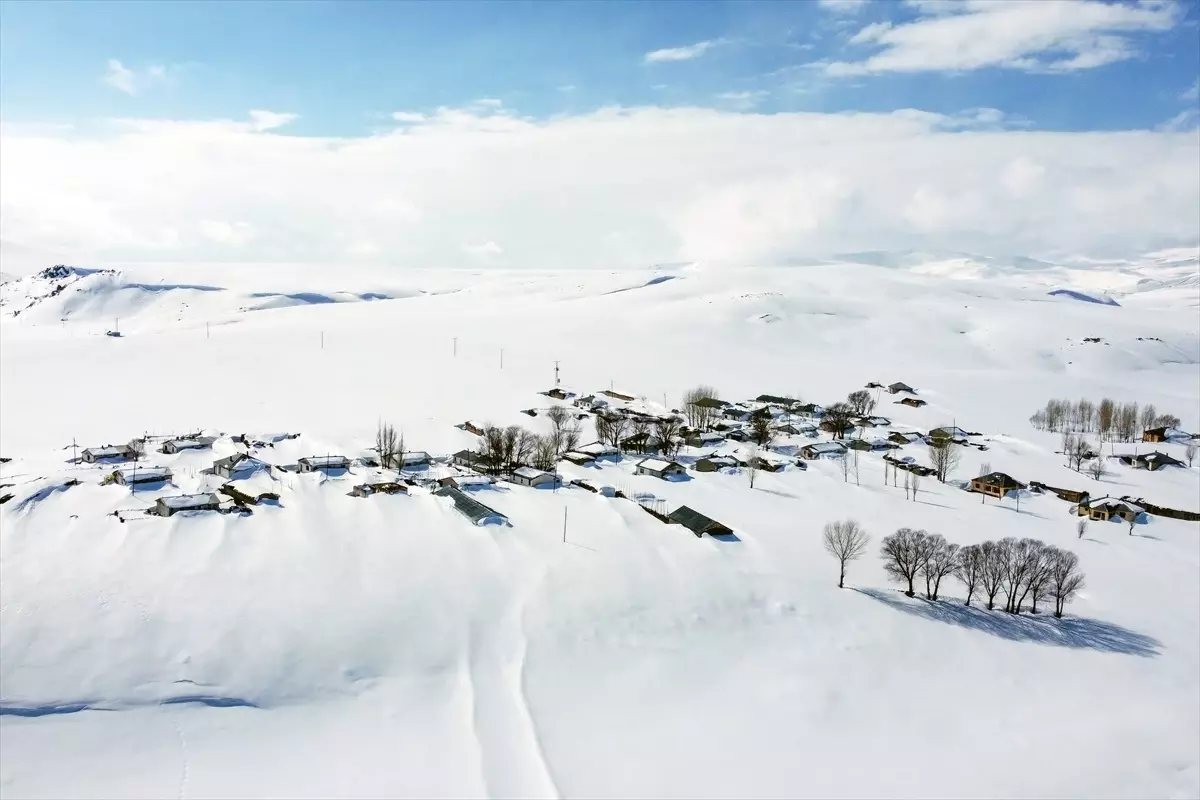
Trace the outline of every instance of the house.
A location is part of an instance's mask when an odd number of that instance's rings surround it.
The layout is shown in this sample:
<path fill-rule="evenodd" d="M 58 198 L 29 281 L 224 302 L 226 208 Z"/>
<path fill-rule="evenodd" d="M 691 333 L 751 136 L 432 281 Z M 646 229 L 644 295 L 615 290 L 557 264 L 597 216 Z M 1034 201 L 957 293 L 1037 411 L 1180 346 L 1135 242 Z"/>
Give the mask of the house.
<path fill-rule="evenodd" d="M 326 471 L 330 470 L 349 469 L 350 465 L 349 459 L 343 456 L 337 455 L 326 455 L 324 456 L 313 456 L 300 458 L 298 461 L 299 472 L 303 472 Z"/>
<path fill-rule="evenodd" d="M 737 463 L 732 457 L 726 456 L 710 456 L 698 459 L 694 464 L 693 468 L 696 472 L 707 473 L 717 472 L 722 469 L 736 467 Z"/>
<path fill-rule="evenodd" d="M 712 536 L 733 534 L 732 529 L 686 506 L 682 506 L 667 516 L 671 523 L 678 524 L 692 531 L 698 538 L 706 533 Z"/>
<path fill-rule="evenodd" d="M 164 454 L 174 454 L 184 450 L 195 449 L 208 449 L 215 441 L 215 437 L 197 437 L 193 438 L 188 438 L 165 441 L 159 451 Z"/>
<path fill-rule="evenodd" d="M 513 471 L 510 479 L 512 483 L 525 486 L 534 487 L 548 486 L 556 488 L 561 485 L 561 479 L 558 475 L 528 466 L 522 466 Z"/>
<path fill-rule="evenodd" d="M 602 398 L 596 398 L 595 395 L 585 395 L 587 396 L 577 398 L 573 401 L 575 406 L 581 408 L 591 410 L 608 406 L 608 402 Z"/>
<path fill-rule="evenodd" d="M 423 466 L 427 466 L 432 460 L 430 454 L 424 451 L 408 451 L 399 455 L 399 461 L 402 468 L 407 468 Z"/>
<path fill-rule="evenodd" d="M 130 486 L 138 484 L 166 482 L 172 480 L 172 473 L 169 468 L 149 466 L 140 468 L 135 466 L 118 470 L 112 473 L 112 481 L 120 485 Z"/>
<path fill-rule="evenodd" d="M 245 477 L 254 472 L 261 469 L 270 470 L 270 465 L 245 453 L 236 453 L 232 455 L 215 461 L 212 468 L 213 473 L 217 476 L 232 479 Z"/>
<path fill-rule="evenodd" d="M 566 400 L 574 395 L 557 387 L 544 393 L 547 396 L 555 399 Z"/>
<path fill-rule="evenodd" d="M 1087 516 L 1090 520 L 1103 521 L 1109 521 L 1115 517 L 1131 523 L 1136 521 L 1145 511 L 1142 507 L 1127 501 L 1105 497 L 1079 504 L 1075 512 L 1081 516 Z"/>
<path fill-rule="evenodd" d="M 873 381 L 866 384 L 865 388 L 870 389 L 876 389 L 883 388 L 882 384 L 875 381 Z"/>
<path fill-rule="evenodd" d="M 764 394 L 755 398 L 755 402 L 771 405 L 776 405 L 785 408 L 790 408 L 798 403 L 795 399 L 779 396 Z"/>
<path fill-rule="evenodd" d="M 910 397 L 906 397 L 896 402 L 904 405 L 916 408 L 920 408 L 928 404 L 926 401 L 916 398 Z"/>
<path fill-rule="evenodd" d="M 697 432 L 692 434 L 685 440 L 688 445 L 694 447 L 706 447 L 718 445 L 725 440 L 725 436 L 721 432 L 711 431 L 709 432 Z"/>
<path fill-rule="evenodd" d="M 846 449 L 844 445 L 839 442 L 818 442 L 806 446 L 800 449 L 800 456 L 807 460 L 812 460 L 822 458 L 832 458 L 844 456 Z"/>
<path fill-rule="evenodd" d="M 888 435 L 888 441 L 898 445 L 906 445 L 921 441 L 923 438 L 922 434 L 915 432 L 904 432 L 894 431 Z"/>
<path fill-rule="evenodd" d="M 456 511 L 466 517 L 474 524 L 480 526 L 492 524 L 505 525 L 509 523 L 507 517 L 474 499 L 461 490 L 453 487 L 443 487 L 433 492 L 435 496 L 451 498 Z"/>
<path fill-rule="evenodd" d="M 625 401 L 632 401 L 636 399 L 634 396 L 624 393 L 611 390 L 604 390 L 602 394 L 615 399 Z"/>
<path fill-rule="evenodd" d="M 458 427 L 463 430 L 478 436 L 484 435 L 484 425 L 471 421 L 466 421 L 457 426 Z"/>
<path fill-rule="evenodd" d="M 831 420 L 823 420 L 819 426 L 820 430 L 836 434 L 839 434 L 839 426 Z M 853 433 L 854 429 L 854 425 L 846 425 L 840 432 L 842 436 L 845 436 Z"/>
<path fill-rule="evenodd" d="M 724 419 L 735 421 L 744 421 L 749 419 L 751 409 L 745 407 L 739 404 L 727 407 L 722 410 L 721 414 Z"/>
<path fill-rule="evenodd" d="M 1151 429 L 1145 430 L 1142 437 L 1142 442 L 1164 442 L 1168 440 L 1167 427 L 1160 427 Z"/>
<path fill-rule="evenodd" d="M 783 423 L 775 427 L 774 430 L 777 434 L 784 435 L 801 435 L 801 428 L 798 424 L 788 423 Z M 812 426 L 805 426 L 811 429 L 816 429 Z"/>
<path fill-rule="evenodd" d="M 376 494 L 408 494 L 408 484 L 389 481 L 378 481 L 376 482 L 369 482 L 355 486 L 350 493 L 353 497 L 366 497 Z"/>
<path fill-rule="evenodd" d="M 721 411 L 730 404 L 715 398 L 703 397 L 690 404 L 698 408 L 706 408 Z"/>
<path fill-rule="evenodd" d="M 1173 466 L 1184 466 L 1184 462 L 1165 453 L 1155 451 L 1151 453 L 1133 456 L 1123 455 L 1118 457 L 1121 463 L 1139 469 L 1146 469 L 1150 471 L 1155 471 L 1164 467 Z"/>
<path fill-rule="evenodd" d="M 780 471 L 784 468 L 784 464 L 768 460 L 761 456 L 755 456 L 740 464 L 745 467 L 767 472 L 776 472 Z"/>
<path fill-rule="evenodd" d="M 793 409 L 795 413 L 812 418 L 819 417 L 824 415 L 824 408 L 818 404 L 812 403 L 807 403 L 797 406 Z"/>
<path fill-rule="evenodd" d="M 930 430 L 928 436 L 932 439 L 948 439 L 957 442 L 965 442 L 969 436 L 968 432 L 961 428 L 956 426 L 944 426 Z"/>
<path fill-rule="evenodd" d="M 536 409 L 532 408 L 520 411 L 523 413 L 531 417 L 536 417 L 538 413 Z"/>
<path fill-rule="evenodd" d="M 444 477 L 437 481 L 439 486 L 467 490 L 488 487 L 495 483 L 495 479 L 491 476 L 476 474 L 463 474 Z"/>
<path fill-rule="evenodd" d="M 127 445 L 106 445 L 102 447 L 87 448 L 82 451 L 81 458 L 85 463 L 94 463 L 102 461 L 119 460 L 128 460 L 132 458 L 134 454 L 131 448 Z"/>
<path fill-rule="evenodd" d="M 673 476 L 686 474 L 686 468 L 674 461 L 652 458 L 646 458 L 636 464 L 635 475 L 650 475 L 667 481 Z"/>
<path fill-rule="evenodd" d="M 158 498 L 154 508 L 154 513 L 162 517 L 169 517 L 178 512 L 185 511 L 216 511 L 220 509 L 220 498 L 214 493 L 201 493 L 200 494 L 180 495 L 169 497 Z"/>
<path fill-rule="evenodd" d="M 588 466 L 595 463 L 595 457 L 589 454 L 575 451 L 571 451 L 563 454 L 562 459 L 580 466 Z"/>
<path fill-rule="evenodd" d="M 451 456 L 451 461 L 455 464 L 469 468 L 478 471 L 490 471 L 495 468 L 493 461 L 489 456 L 485 456 L 478 452 L 469 450 L 462 450 L 455 453 Z"/>
<path fill-rule="evenodd" d="M 1026 486 L 1005 473 L 999 472 L 992 472 L 972 479 L 970 485 L 972 491 L 999 498 L 1003 498 L 1012 490 L 1023 490 Z"/>
<path fill-rule="evenodd" d="M 881 438 L 876 438 L 868 439 L 858 438 L 850 441 L 849 447 L 854 450 L 861 451 L 884 451 L 893 449 L 897 449 L 898 445 Z"/>
<path fill-rule="evenodd" d="M 1047 485 L 1043 483 L 1035 481 L 1031 481 L 1029 485 L 1031 491 L 1036 491 L 1041 492 L 1048 491 L 1056 495 L 1059 499 L 1073 503 L 1086 503 L 1090 495 L 1088 491 L 1074 490 L 1065 489 Z"/>
<path fill-rule="evenodd" d="M 890 425 L 891 421 L 887 418 L 879 416 L 869 416 L 867 417 L 863 417 L 857 420 L 857 424 L 862 427 L 885 427 Z"/>
<path fill-rule="evenodd" d="M 632 451 L 644 453 L 659 453 L 663 444 L 659 438 L 648 432 L 644 432 L 623 439 L 621 443 L 621 449 L 627 451 Z"/>
<path fill-rule="evenodd" d="M 894 394 L 902 392 L 910 394 L 916 394 L 916 391 L 910 386 L 902 382 L 895 382 L 887 387 L 889 393 Z"/>
<path fill-rule="evenodd" d="M 588 454 L 597 459 L 605 458 L 611 460 L 618 460 L 620 457 L 620 452 L 617 447 L 597 441 L 576 448 L 577 452 Z"/>

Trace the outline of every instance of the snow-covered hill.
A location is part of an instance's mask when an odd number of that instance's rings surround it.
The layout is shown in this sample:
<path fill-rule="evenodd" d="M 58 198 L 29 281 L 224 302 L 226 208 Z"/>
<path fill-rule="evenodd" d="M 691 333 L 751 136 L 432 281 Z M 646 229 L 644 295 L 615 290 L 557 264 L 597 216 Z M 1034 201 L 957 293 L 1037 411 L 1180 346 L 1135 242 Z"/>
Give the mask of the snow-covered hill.
<path fill-rule="evenodd" d="M 1200 511 L 1200 472 L 1182 466 L 1151 473 L 1117 463 L 1098 481 L 1065 467 L 1057 436 L 1032 430 L 1027 418 L 1050 397 L 1134 399 L 1180 415 L 1184 429 L 1200 429 L 1200 333 L 1195 326 L 1196 288 L 1174 272 L 1188 266 L 1059 268 L 951 277 L 914 266 L 845 262 L 804 268 L 721 271 L 683 264 L 644 272 L 293 272 L 283 267 L 100 271 L 6 283 L 0 339 L 0 482 L 12 499 L 0 506 L 0 793 L 5 797 L 486 796 L 1197 797 L 1200 783 L 1200 525 L 1156 516 L 1141 526 L 1094 522 L 1080 540 L 1068 504 L 1049 494 L 996 502 L 927 477 L 915 502 L 885 482 L 881 456 L 863 453 L 857 480 L 830 461 L 760 475 L 697 473 L 678 483 L 634 474 L 633 459 L 586 468 L 563 462 L 561 474 L 695 508 L 735 529 L 724 541 L 665 525 L 630 501 L 571 488 L 549 491 L 504 484 L 475 494 L 512 524 L 478 529 L 430 494 L 347 497 L 369 468 L 334 478 L 278 472 L 254 488 L 281 496 L 248 516 L 209 513 L 119 521 L 110 511 L 147 507 L 155 497 L 212 487 L 202 470 L 236 445 L 148 458 L 173 470 L 173 484 L 143 492 L 100 483 L 102 470 L 68 465 L 72 447 L 123 442 L 143 433 L 296 431 L 258 453 L 277 465 L 318 453 L 364 454 L 380 417 L 403 427 L 408 447 L 445 455 L 478 443 L 456 425 L 468 419 L 544 428 L 520 410 L 547 407 L 557 361 L 564 384 L 581 393 L 617 388 L 652 408 L 677 407 L 686 388 L 708 382 L 731 401 L 775 393 L 827 404 L 872 381 L 909 383 L 929 405 L 910 409 L 885 392 L 878 410 L 899 431 L 956 425 L 981 434 L 952 477 L 962 482 L 987 464 L 1018 478 Z M 925 528 L 958 543 L 1030 535 L 1079 553 L 1089 584 L 1063 621 L 964 608 L 957 584 L 940 603 L 907 598 L 888 583 L 876 553 L 879 539 L 901 526 Z M 819 539 L 825 521 L 854 516 L 874 537 L 867 558 L 852 565 L 845 591 Z M 1048 296 L 1055 287 L 1119 297 L 1119 307 Z M 1120 296 L 1120 277 L 1182 282 Z M 1167 443 L 1151 446 L 1183 458 L 1183 444 Z M 388 302 L 309 302 L 381 296 Z M 118 315 L 123 337 L 103 336 Z M 925 462 L 924 446 L 900 451 Z"/>

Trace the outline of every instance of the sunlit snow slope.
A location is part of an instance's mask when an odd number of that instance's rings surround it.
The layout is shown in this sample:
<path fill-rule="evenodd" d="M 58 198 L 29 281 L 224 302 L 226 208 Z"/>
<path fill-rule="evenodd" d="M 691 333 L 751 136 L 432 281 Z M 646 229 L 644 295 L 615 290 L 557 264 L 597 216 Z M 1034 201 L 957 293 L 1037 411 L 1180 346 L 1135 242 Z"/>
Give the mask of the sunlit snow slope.
<path fill-rule="evenodd" d="M 192 430 L 300 433 L 261 451 L 273 464 L 321 453 L 364 454 L 380 417 L 403 427 L 408 448 L 446 455 L 478 442 L 455 425 L 469 419 L 544 428 L 520 410 L 547 406 L 557 360 L 564 385 L 581 393 L 613 388 L 670 409 L 693 383 L 712 383 L 727 400 L 779 393 L 828 404 L 871 381 L 910 383 L 930 405 L 908 409 L 886 393 L 878 410 L 900 431 L 955 424 L 980 433 L 989 450 L 967 449 L 954 478 L 974 477 L 983 461 L 1018 478 L 1200 511 L 1200 470 L 1177 468 L 1151 473 L 1115 466 L 1099 482 L 1065 467 L 1056 436 L 1031 430 L 1027 417 L 1050 397 L 1133 399 L 1179 415 L 1186 430 L 1200 428 L 1200 353 L 1195 280 L 1125 297 L 1109 283 L 861 264 L 723 272 L 692 265 L 639 273 L 350 272 L 292 275 L 283 267 L 80 274 L 5 282 L 0 338 L 0 481 L 14 497 L 0 507 L 0 795 L 6 797 L 603 797 L 1197 797 L 1200 785 L 1200 524 L 1155 517 L 1145 526 L 1094 523 L 1080 540 L 1067 504 L 1048 494 L 998 503 L 928 478 L 915 502 L 885 483 L 879 455 L 863 454 L 857 481 L 829 461 L 773 474 L 697 474 L 678 484 L 633 474 L 633 459 L 588 468 L 562 463 L 563 475 L 691 506 L 735 529 L 722 541 L 663 524 L 631 502 L 576 489 L 538 490 L 505 484 L 476 494 L 512 524 L 477 529 L 432 495 L 347 497 L 363 472 L 332 478 L 286 473 L 255 488 L 281 497 L 246 517 L 213 513 L 120 521 L 109 513 L 205 486 L 200 470 L 229 449 L 150 457 L 175 472 L 173 486 L 144 493 L 99 483 L 102 470 L 70 466 L 71 448 Z M 926 528 L 959 543 L 1030 535 L 1078 552 L 1089 584 L 1063 621 L 963 608 L 957 583 L 938 604 L 905 597 L 888 583 L 876 555 L 879 539 L 901 526 Z M 843 589 L 819 539 L 824 522 L 854 516 L 874 537 Z M 1054 287 L 1118 297 L 1116 307 L 1047 294 Z M 1182 444 L 1156 446 L 1183 458 Z"/>

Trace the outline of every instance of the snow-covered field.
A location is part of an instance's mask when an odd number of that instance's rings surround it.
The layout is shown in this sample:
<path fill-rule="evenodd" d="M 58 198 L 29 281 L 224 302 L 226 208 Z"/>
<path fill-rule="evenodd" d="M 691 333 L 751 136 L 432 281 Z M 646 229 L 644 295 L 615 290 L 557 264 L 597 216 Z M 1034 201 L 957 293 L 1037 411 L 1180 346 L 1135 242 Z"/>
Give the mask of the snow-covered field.
<path fill-rule="evenodd" d="M 564 386 L 581 393 L 616 388 L 652 407 L 678 407 L 684 390 L 703 381 L 732 401 L 773 393 L 828 404 L 871 381 L 910 383 L 930 405 L 909 409 L 884 392 L 878 411 L 902 431 L 954 424 L 981 433 L 988 452 L 966 447 L 955 479 L 974 477 L 983 461 L 1018 478 L 1200 511 L 1200 470 L 1136 471 L 1113 462 L 1100 482 L 1066 468 L 1056 435 L 1032 430 L 1027 418 L 1050 397 L 1134 400 L 1179 415 L 1186 430 L 1200 428 L 1200 284 L 1194 250 L 1123 265 L 990 264 L 967 258 L 859 258 L 860 263 L 721 271 L 694 264 L 637 272 L 356 271 L 275 266 L 142 268 L 5 282 L 0 291 L 0 466 L 0 568 L 0 797 L 646 797 L 1195 797 L 1200 795 L 1200 524 L 1156 517 L 1142 526 L 1094 522 L 1080 541 L 1068 505 L 1049 494 L 995 502 L 927 477 L 915 502 L 884 482 L 881 456 L 862 454 L 858 483 L 831 461 L 756 476 L 710 472 L 672 483 L 633 474 L 633 458 L 589 468 L 562 463 L 561 474 L 689 505 L 735 529 L 722 541 L 663 524 L 631 502 L 570 488 L 554 491 L 503 484 L 475 495 L 510 519 L 511 527 L 473 527 L 442 499 L 424 494 L 349 498 L 364 469 L 342 477 L 284 473 L 254 485 L 281 498 L 246 517 L 211 513 L 121 521 L 108 514 L 206 485 L 200 470 L 233 446 L 149 458 L 174 470 L 174 486 L 145 492 L 100 483 L 101 469 L 68 465 L 73 440 L 81 447 L 194 430 L 301 433 L 261 452 L 275 464 L 323 453 L 364 454 L 381 417 L 404 429 L 407 447 L 444 455 L 477 444 L 464 419 L 543 427 L 520 410 L 546 406 L 557 360 Z M 1088 583 L 1063 620 L 963 608 L 958 584 L 937 604 L 905 596 L 884 577 L 877 542 L 900 526 L 926 528 L 960 544 L 1026 535 L 1078 552 Z M 852 565 L 844 591 L 820 540 L 825 521 L 856 517 L 873 536 L 868 556 Z M 1177 455 L 1182 444 L 1141 445 Z M 924 446 L 900 451 L 926 461 Z"/>

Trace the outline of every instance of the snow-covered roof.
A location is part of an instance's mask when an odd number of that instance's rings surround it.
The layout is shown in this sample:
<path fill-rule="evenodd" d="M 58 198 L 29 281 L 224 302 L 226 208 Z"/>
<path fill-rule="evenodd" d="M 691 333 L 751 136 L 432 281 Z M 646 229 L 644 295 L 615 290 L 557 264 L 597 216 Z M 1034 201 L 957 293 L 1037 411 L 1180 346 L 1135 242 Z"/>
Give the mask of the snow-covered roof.
<path fill-rule="evenodd" d="M 430 454 L 424 451 L 408 451 L 403 454 L 401 461 L 406 464 L 411 463 L 422 463 L 430 460 Z"/>
<path fill-rule="evenodd" d="M 680 468 L 680 465 L 672 461 L 652 458 L 647 458 L 637 463 L 638 468 L 641 468 L 656 472 L 663 472 L 673 467 Z"/>
<path fill-rule="evenodd" d="M 577 448 L 578 452 L 594 455 L 610 455 L 619 453 L 619 450 L 614 446 L 598 442 L 594 442 L 589 444 L 581 446 Z"/>
<path fill-rule="evenodd" d="M 172 477 L 171 469 L 164 467 L 157 467 L 152 466 L 136 468 L 132 467 L 122 469 L 117 471 L 125 482 L 129 482 L 135 480 L 139 482 L 163 481 L 168 480 Z"/>
<path fill-rule="evenodd" d="M 201 437 L 193 439 L 177 439 L 166 442 L 163 446 L 170 446 L 176 449 L 196 449 L 205 448 L 211 446 L 215 440 L 209 437 Z"/>
<path fill-rule="evenodd" d="M 546 472 L 546 471 L 526 466 L 522 466 L 513 471 L 514 476 L 518 476 L 527 479 L 533 479 L 542 476 L 550 476 L 550 473 Z"/>
<path fill-rule="evenodd" d="M 493 482 L 490 477 L 482 475 L 456 475 L 451 478 L 458 486 L 481 485 L 489 485 Z"/>
<path fill-rule="evenodd" d="M 841 443 L 835 442 L 820 442 L 809 445 L 805 448 L 811 452 L 820 454 L 827 453 L 837 453 L 844 452 L 845 448 Z"/>
<path fill-rule="evenodd" d="M 89 453 L 95 457 L 100 458 L 119 456 L 124 456 L 128 451 L 128 446 L 124 445 L 106 445 L 101 447 L 86 448 L 83 452 Z"/>
<path fill-rule="evenodd" d="M 160 498 L 159 502 L 169 508 L 178 510 L 219 503 L 219 499 L 215 494 L 209 493 L 202 493 L 198 494 L 189 494 Z"/>
<path fill-rule="evenodd" d="M 342 466 L 348 463 L 348 458 L 338 455 L 327 455 L 325 456 L 312 456 L 300 459 L 302 461 L 316 467 L 329 466 Z"/>

